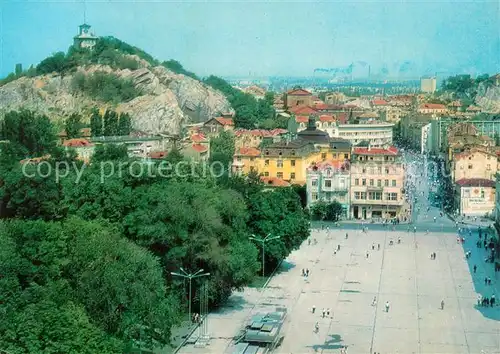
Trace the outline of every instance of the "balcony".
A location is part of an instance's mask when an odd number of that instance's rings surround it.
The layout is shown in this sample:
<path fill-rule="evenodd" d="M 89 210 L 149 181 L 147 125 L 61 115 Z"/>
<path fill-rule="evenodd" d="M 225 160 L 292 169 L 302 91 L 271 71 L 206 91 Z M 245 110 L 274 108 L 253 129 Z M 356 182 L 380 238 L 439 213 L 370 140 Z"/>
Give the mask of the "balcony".
<path fill-rule="evenodd" d="M 354 204 L 363 205 L 371 205 L 390 206 L 401 206 L 404 204 L 404 200 L 378 200 L 360 199 L 356 199 L 352 198 L 351 200 L 351 204 L 356 205 Z"/>

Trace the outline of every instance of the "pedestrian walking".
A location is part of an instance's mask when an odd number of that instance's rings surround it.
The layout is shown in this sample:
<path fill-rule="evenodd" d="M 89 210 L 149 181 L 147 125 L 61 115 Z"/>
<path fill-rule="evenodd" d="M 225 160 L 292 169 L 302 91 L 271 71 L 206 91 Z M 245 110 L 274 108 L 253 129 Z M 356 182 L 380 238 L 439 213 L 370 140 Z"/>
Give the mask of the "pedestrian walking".
<path fill-rule="evenodd" d="M 495 305 L 496 299 L 494 294 L 492 294 L 490 301 L 491 307 L 493 307 Z"/>
<path fill-rule="evenodd" d="M 376 304 L 376 297 L 375 295 L 372 301 L 372 304 L 370 305 L 375 306 Z"/>
<path fill-rule="evenodd" d="M 484 280 L 485 285 L 488 285 L 488 279 L 486 276 Z"/>
<path fill-rule="evenodd" d="M 340 251 L 340 245 L 337 246 L 337 251 Z"/>
<path fill-rule="evenodd" d="M 369 257 L 369 253 L 367 250 L 366 255 L 367 260 Z"/>
<path fill-rule="evenodd" d="M 444 304 L 445 306 L 444 300 L 444 298 L 441 302 L 441 310 L 444 310 Z"/>
<path fill-rule="evenodd" d="M 326 313 L 326 309 L 324 307 L 322 310 L 322 318 L 324 318 Z"/>
<path fill-rule="evenodd" d="M 372 245 L 372 250 L 376 249 L 375 248 L 375 245 L 373 243 Z"/>
<path fill-rule="evenodd" d="M 473 267 L 473 271 L 475 274 L 477 270 L 477 266 L 475 264 Z"/>
<path fill-rule="evenodd" d="M 390 305 L 388 301 L 386 301 L 385 306 L 386 313 L 387 312 L 389 312 L 389 309 Z"/>
<path fill-rule="evenodd" d="M 316 308 L 316 307 L 317 306 L 313 305 L 311 310 L 314 315 Z"/>
<path fill-rule="evenodd" d="M 303 278 L 305 275 L 305 271 L 306 270 L 302 269 L 302 274 Z"/>
<path fill-rule="evenodd" d="M 488 277 L 488 285 L 491 285 L 491 279 L 492 278 Z"/>
<path fill-rule="evenodd" d="M 329 318 L 330 315 L 330 308 L 327 308 L 327 309 L 326 313 Z"/>
<path fill-rule="evenodd" d="M 348 239 L 348 233 L 346 233 L 345 238 L 346 239 Z"/>
<path fill-rule="evenodd" d="M 311 239 L 308 239 L 308 245 L 311 245 Z"/>
<path fill-rule="evenodd" d="M 317 333 L 319 332 L 319 323 L 317 322 L 315 323 L 314 332 Z"/>
<path fill-rule="evenodd" d="M 307 267 L 306 272 L 306 277 L 310 276 L 309 275 L 309 270 Z"/>
<path fill-rule="evenodd" d="M 482 296 L 480 295 L 478 295 L 477 301 L 477 305 L 480 306 L 482 305 Z"/>
<path fill-rule="evenodd" d="M 377 249 L 380 250 L 380 244 L 378 242 Z"/>

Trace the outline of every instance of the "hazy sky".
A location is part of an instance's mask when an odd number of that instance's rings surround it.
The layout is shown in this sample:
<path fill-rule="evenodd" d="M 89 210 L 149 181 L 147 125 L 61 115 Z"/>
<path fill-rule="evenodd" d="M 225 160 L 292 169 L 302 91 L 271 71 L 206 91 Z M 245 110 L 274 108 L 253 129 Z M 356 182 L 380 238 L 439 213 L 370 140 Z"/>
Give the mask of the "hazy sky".
<path fill-rule="evenodd" d="M 143 49 L 159 59 L 164 60 L 172 58 L 178 60 L 188 69 L 200 75 L 216 74 L 221 75 L 311 75 L 315 68 L 329 68 L 349 65 L 353 61 L 369 62 L 373 73 L 379 71 L 385 63 L 391 74 L 403 61 L 412 61 L 409 71 L 417 75 L 442 71 L 475 73 L 500 71 L 500 1 L 487 2 L 441 1 L 345 1 L 341 2 L 283 1 L 228 1 L 224 2 L 166 1 L 89 1 L 86 6 L 87 21 L 97 35 L 111 35 Z M 0 0 L 1 15 L 0 28 L 1 50 L 0 77 L 14 70 L 15 63 L 35 64 L 52 53 L 67 49 L 83 20 L 83 1 L 28 1 Z"/>

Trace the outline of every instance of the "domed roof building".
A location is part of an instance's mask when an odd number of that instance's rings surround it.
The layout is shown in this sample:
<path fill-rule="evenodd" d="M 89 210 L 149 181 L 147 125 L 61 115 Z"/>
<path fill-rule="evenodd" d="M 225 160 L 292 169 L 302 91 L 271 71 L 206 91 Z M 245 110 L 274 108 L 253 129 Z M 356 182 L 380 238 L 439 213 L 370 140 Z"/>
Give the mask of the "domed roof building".
<path fill-rule="evenodd" d="M 298 138 L 315 144 L 329 144 L 330 140 L 328 133 L 321 130 L 317 129 L 316 124 L 316 120 L 314 116 L 309 116 L 308 127 L 304 130 L 299 132 L 297 135 Z"/>

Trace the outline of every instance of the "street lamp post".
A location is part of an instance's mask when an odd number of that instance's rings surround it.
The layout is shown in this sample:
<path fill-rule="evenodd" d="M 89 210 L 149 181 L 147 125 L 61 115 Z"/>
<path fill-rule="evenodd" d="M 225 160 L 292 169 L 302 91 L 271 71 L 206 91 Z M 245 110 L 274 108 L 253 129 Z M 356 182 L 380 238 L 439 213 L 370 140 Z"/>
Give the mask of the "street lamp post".
<path fill-rule="evenodd" d="M 248 239 L 256 241 L 260 243 L 262 248 L 262 275 L 264 278 L 265 274 L 265 243 L 272 240 L 278 239 L 281 237 L 279 236 L 275 236 L 271 237 L 271 234 L 269 234 L 264 238 L 259 237 L 254 235 L 253 235 Z"/>
<path fill-rule="evenodd" d="M 191 309 L 192 283 L 192 279 L 205 276 L 209 276 L 211 274 L 209 273 L 201 273 L 205 270 L 201 269 L 194 273 L 188 273 L 181 267 L 180 266 L 180 270 L 182 273 L 171 272 L 172 275 L 181 277 L 186 278 L 189 280 L 189 317 L 191 320 Z"/>

